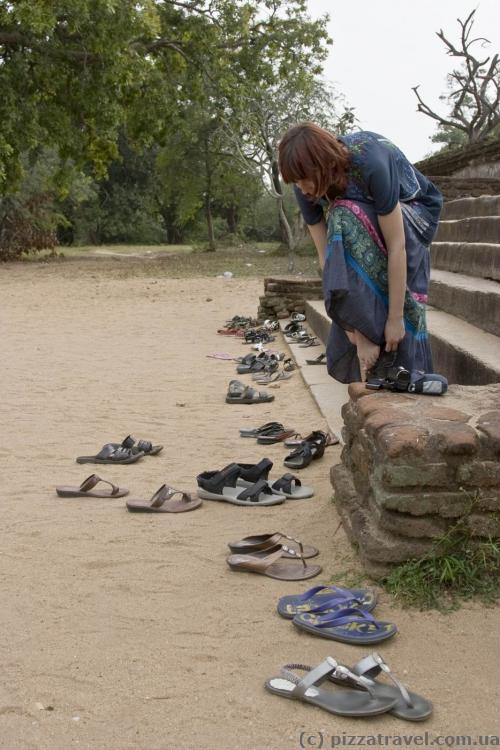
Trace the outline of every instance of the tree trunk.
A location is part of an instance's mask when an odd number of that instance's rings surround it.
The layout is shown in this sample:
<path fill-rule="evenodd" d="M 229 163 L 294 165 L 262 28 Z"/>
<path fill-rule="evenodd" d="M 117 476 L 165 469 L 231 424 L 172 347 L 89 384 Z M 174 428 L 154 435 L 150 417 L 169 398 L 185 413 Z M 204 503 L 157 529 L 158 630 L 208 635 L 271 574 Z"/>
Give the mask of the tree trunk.
<path fill-rule="evenodd" d="M 206 180 L 205 203 L 205 214 L 207 223 L 208 239 L 208 250 L 212 252 L 216 250 L 216 246 L 213 225 L 212 211 L 211 207 L 212 197 L 212 171 L 210 162 L 209 145 L 209 139 L 206 134 L 204 138 L 205 156 L 205 174 Z"/>
<path fill-rule="evenodd" d="M 274 189 L 277 196 L 277 201 L 279 221 L 282 237 L 284 242 L 288 248 L 288 272 L 291 273 L 295 270 L 295 253 L 296 241 L 291 227 L 286 216 L 284 208 L 282 188 L 277 161 L 273 158 L 272 165 L 272 180 Z"/>
<path fill-rule="evenodd" d="M 232 204 L 227 207 L 225 212 L 226 214 L 226 219 L 228 230 L 231 234 L 237 234 L 238 228 L 238 221 L 239 219 L 237 206 Z"/>

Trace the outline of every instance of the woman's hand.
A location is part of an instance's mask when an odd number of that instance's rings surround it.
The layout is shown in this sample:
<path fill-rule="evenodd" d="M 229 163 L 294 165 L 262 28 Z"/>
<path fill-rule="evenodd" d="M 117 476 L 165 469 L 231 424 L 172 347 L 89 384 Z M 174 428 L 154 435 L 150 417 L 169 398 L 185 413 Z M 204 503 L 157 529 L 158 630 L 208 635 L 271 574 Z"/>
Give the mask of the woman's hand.
<path fill-rule="evenodd" d="M 388 316 L 385 327 L 384 333 L 386 344 L 385 351 L 388 352 L 397 351 L 399 342 L 405 337 L 405 329 L 403 317 L 392 318 Z"/>

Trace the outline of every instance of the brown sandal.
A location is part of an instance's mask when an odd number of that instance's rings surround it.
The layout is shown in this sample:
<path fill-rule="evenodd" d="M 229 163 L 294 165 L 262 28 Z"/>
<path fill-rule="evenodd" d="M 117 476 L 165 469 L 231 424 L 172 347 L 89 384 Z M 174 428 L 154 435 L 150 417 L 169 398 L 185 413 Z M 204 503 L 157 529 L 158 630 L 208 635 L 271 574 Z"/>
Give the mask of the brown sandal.
<path fill-rule="evenodd" d="M 175 489 L 165 484 L 153 495 L 149 504 L 142 501 L 131 501 L 126 503 L 127 509 L 131 512 L 162 513 L 174 513 L 190 511 L 196 509 L 202 504 L 202 500 L 198 498 L 194 498 L 188 493 Z M 174 495 L 181 495 L 180 499 L 173 500 Z"/>
<path fill-rule="evenodd" d="M 319 574 L 322 569 L 320 565 L 307 565 L 302 556 L 285 545 L 277 545 L 266 551 L 270 553 L 263 557 L 258 555 L 243 555 L 239 554 L 231 555 L 227 558 L 227 562 L 232 570 L 259 573 L 275 579 L 292 581 L 309 579 Z M 287 552 L 287 558 L 295 558 L 290 560 L 284 557 Z"/>
<path fill-rule="evenodd" d="M 302 558 L 307 559 L 317 556 L 320 553 L 318 549 L 309 545 L 303 545 L 300 540 L 291 537 L 281 532 L 275 532 L 273 533 L 248 536 L 236 542 L 228 543 L 231 552 L 242 554 L 258 554 L 267 553 L 270 549 L 275 547 L 283 539 L 289 540 L 290 544 L 286 545 L 295 553 L 291 554 L 287 551 L 283 552 L 283 557 L 292 558 L 296 557 L 298 551 Z M 299 545 L 297 550 L 295 545 Z"/>
<path fill-rule="evenodd" d="M 101 478 L 97 474 L 92 474 L 83 481 L 79 487 L 65 486 L 59 486 L 55 489 L 59 497 L 84 497 L 107 498 L 115 498 L 122 497 L 128 494 L 129 490 L 125 488 L 120 488 L 108 481 Z M 100 481 L 109 485 L 111 489 L 102 489 L 95 491 L 91 491 Z"/>

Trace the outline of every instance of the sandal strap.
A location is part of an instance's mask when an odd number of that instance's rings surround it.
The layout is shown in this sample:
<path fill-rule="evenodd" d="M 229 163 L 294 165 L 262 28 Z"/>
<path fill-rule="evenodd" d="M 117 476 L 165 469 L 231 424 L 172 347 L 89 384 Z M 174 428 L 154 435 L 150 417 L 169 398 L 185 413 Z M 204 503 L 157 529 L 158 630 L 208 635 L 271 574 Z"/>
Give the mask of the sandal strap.
<path fill-rule="evenodd" d="M 137 445 L 137 449 L 145 453 L 149 453 L 152 449 L 153 445 L 151 441 L 143 440 L 139 440 L 138 444 Z"/>
<path fill-rule="evenodd" d="M 300 487 L 301 483 L 300 479 L 294 475 L 290 473 L 285 473 L 281 478 L 277 480 L 273 483 L 272 488 L 276 490 L 283 490 L 290 495 L 292 491 L 292 481 L 296 487 Z"/>
<path fill-rule="evenodd" d="M 151 500 L 150 507 L 155 508 L 159 508 L 163 506 L 165 502 L 169 500 L 176 495 L 180 494 L 182 500 L 188 502 L 190 498 L 189 494 L 180 490 L 175 489 L 171 487 L 164 483 L 159 489 L 153 496 Z"/>
<path fill-rule="evenodd" d="M 306 676 L 299 681 L 293 691 L 294 695 L 303 698 L 309 688 L 319 685 L 329 677 L 336 672 L 338 666 L 336 661 L 331 657 L 325 657 L 327 658 L 316 667 L 310 670 Z"/>
<path fill-rule="evenodd" d="M 263 458 L 258 464 L 237 464 L 240 470 L 240 475 L 243 480 L 255 483 L 263 479 L 268 480 L 269 473 L 273 466 L 273 462 L 268 458 Z"/>
<path fill-rule="evenodd" d="M 130 449 L 135 445 L 136 440 L 132 435 L 128 435 L 122 442 L 121 445 L 123 448 Z"/>
<path fill-rule="evenodd" d="M 83 481 L 80 486 L 80 491 L 87 492 L 91 490 L 100 482 L 107 484 L 111 487 L 111 494 L 116 495 L 119 491 L 119 487 L 118 487 L 107 480 L 102 479 L 96 474 L 92 474 Z"/>
<path fill-rule="evenodd" d="M 390 668 L 376 651 L 358 661 L 352 670 L 357 676 L 372 678 L 369 680 L 372 684 L 374 678 L 383 671 L 400 691 L 403 699 L 409 707 L 413 707 L 413 702 L 407 689 L 393 673 Z"/>
<path fill-rule="evenodd" d="M 303 555 L 303 545 L 301 541 L 288 535 L 281 532 L 274 532 L 273 537 L 277 536 L 279 538 L 288 539 L 286 540 L 291 541 L 295 543 L 299 546 L 300 554 L 302 557 Z"/>
<path fill-rule="evenodd" d="M 197 477 L 197 481 L 199 486 L 207 490 L 216 494 L 222 494 L 224 487 L 236 487 L 236 482 L 241 472 L 240 468 L 237 464 L 233 463 L 227 466 L 223 469 L 219 471 L 209 471 L 201 473 Z"/>
<path fill-rule="evenodd" d="M 249 502 L 258 503 L 259 501 L 259 496 L 263 493 L 267 495 L 273 495 L 272 491 L 269 486 L 267 481 L 264 479 L 260 479 L 252 485 L 241 492 L 237 497 L 238 500 L 248 500 Z"/>

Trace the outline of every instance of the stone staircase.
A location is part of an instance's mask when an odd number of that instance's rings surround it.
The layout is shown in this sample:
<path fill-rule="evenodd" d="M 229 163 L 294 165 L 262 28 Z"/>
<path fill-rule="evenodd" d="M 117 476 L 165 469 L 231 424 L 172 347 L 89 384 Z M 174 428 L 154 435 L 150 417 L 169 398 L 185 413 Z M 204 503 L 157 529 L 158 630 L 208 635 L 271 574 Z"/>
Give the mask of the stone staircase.
<path fill-rule="evenodd" d="M 430 552 L 434 540 L 462 516 L 474 537 L 500 537 L 500 481 L 500 195 L 456 199 L 446 203 L 436 239 L 432 246 L 430 298 L 427 320 L 436 371 L 446 376 L 452 385 L 444 399 L 365 390 L 363 383 L 351 384 L 348 389 L 313 367 L 301 367 L 303 376 L 332 430 L 342 435 L 344 446 L 340 463 L 331 468 L 331 476 L 338 511 L 349 539 L 355 544 L 366 571 L 375 578 L 385 575 L 393 565 Z M 305 307 L 308 325 L 324 343 L 331 327 L 322 301 L 307 300 Z M 478 510 L 471 514 L 466 504 L 475 496 Z"/>
<path fill-rule="evenodd" d="M 474 198 L 462 198 L 445 203 L 437 237 L 431 248 L 431 279 L 427 319 L 433 354 L 435 371 L 445 375 L 451 383 L 466 385 L 480 385 L 500 382 L 500 196 L 482 196 Z M 316 335 L 326 343 L 330 325 L 321 301 L 307 301 L 306 306 L 307 318 Z"/>

